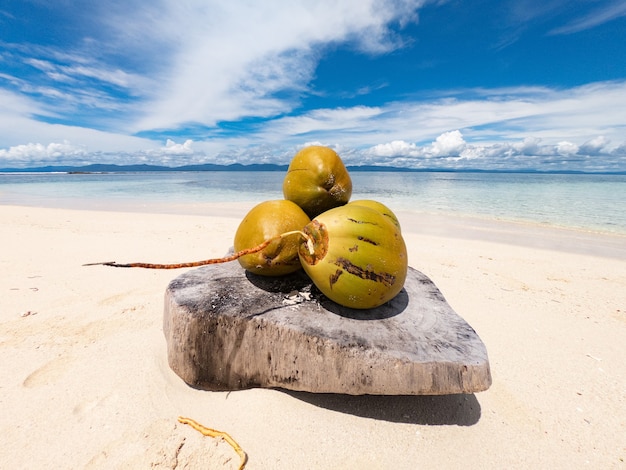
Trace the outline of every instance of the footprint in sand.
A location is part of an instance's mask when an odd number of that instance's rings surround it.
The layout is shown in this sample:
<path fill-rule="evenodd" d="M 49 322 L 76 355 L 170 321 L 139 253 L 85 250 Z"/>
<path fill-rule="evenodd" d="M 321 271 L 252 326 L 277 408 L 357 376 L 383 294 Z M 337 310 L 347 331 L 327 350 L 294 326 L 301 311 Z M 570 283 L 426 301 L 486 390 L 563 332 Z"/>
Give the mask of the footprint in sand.
<path fill-rule="evenodd" d="M 85 416 L 89 416 L 92 411 L 98 407 L 103 405 L 107 401 L 108 397 L 98 398 L 90 400 L 83 401 L 76 405 L 72 411 L 75 416 L 81 421 Z"/>
<path fill-rule="evenodd" d="M 238 458 L 228 444 L 219 439 L 207 438 L 188 426 L 177 423 L 175 419 L 158 419 L 146 424 L 142 430 L 135 425 L 132 429 L 121 433 L 113 440 L 108 443 L 83 468 L 90 470 L 117 468 L 231 468 Z"/>
<path fill-rule="evenodd" d="M 138 291 L 135 290 L 131 290 L 124 292 L 99 300 L 98 304 L 102 306 L 107 306 L 114 305 L 120 302 L 125 300 L 130 297 Z"/>
<path fill-rule="evenodd" d="M 27 388 L 31 388 L 53 383 L 57 380 L 68 370 L 68 366 L 72 359 L 70 356 L 62 356 L 48 362 L 31 373 L 26 378 L 23 382 L 23 386 Z"/>

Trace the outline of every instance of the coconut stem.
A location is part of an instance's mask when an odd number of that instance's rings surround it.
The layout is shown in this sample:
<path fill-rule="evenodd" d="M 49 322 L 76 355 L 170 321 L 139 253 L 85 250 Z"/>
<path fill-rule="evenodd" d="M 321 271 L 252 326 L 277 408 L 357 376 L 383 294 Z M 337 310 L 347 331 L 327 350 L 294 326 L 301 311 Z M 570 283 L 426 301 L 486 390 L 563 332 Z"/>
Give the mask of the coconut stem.
<path fill-rule="evenodd" d="M 299 230 L 294 230 L 296 231 L 292 231 L 284 233 L 276 237 L 275 239 L 282 238 L 286 237 L 286 236 L 298 234 L 302 236 L 305 240 L 310 255 L 314 255 L 315 251 L 314 243 L 310 236 L 305 233 L 304 232 Z"/>
<path fill-rule="evenodd" d="M 278 240 L 290 235 L 300 234 L 305 240 L 311 256 L 314 252 L 314 245 L 312 239 L 302 231 L 297 230 L 284 233 L 263 242 L 255 247 L 242 250 L 227 257 L 192 262 L 169 264 L 160 264 L 136 262 L 134 263 L 118 263 L 114 261 L 90 263 L 85 264 L 82 266 L 88 266 L 101 265 L 114 267 L 133 268 L 158 269 L 174 269 L 196 267 L 213 264 L 219 264 L 236 260 L 241 257 L 250 254 L 256 253 L 262 250 L 275 240 Z"/>

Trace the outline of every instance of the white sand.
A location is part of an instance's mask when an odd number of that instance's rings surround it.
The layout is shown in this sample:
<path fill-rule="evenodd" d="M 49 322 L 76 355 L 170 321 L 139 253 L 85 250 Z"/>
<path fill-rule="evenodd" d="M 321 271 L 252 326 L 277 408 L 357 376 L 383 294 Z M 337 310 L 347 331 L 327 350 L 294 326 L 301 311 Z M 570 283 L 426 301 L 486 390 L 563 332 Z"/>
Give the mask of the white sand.
<path fill-rule="evenodd" d="M 181 272 L 81 266 L 92 261 L 189 261 L 220 256 L 226 252 L 245 208 L 225 208 L 220 216 L 88 211 L 0 206 L 0 411 L 0 468 L 237 468 L 240 459 L 222 439 L 206 438 L 175 420 L 180 415 L 191 417 L 207 426 L 228 432 L 248 452 L 248 469 L 581 468 L 626 468 L 626 239 L 511 224 L 487 224 L 469 220 L 400 216 L 412 265 L 432 278 L 453 308 L 475 328 L 488 349 L 493 378 L 492 388 L 476 395 L 433 397 L 361 397 L 318 395 L 259 389 L 227 393 L 201 391 L 190 388 L 168 368 L 162 326 L 163 293 L 169 281 Z"/>

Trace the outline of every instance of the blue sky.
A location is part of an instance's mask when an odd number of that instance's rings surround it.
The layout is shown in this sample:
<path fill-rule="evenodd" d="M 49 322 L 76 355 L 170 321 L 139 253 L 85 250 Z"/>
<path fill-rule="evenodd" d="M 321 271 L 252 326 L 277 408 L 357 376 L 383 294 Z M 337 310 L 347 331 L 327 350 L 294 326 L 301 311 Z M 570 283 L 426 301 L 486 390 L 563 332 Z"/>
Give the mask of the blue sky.
<path fill-rule="evenodd" d="M 104 3 L 87 0 L 4 0 L 0 6 L 0 168 L 64 164 L 113 163 L 148 163 L 175 166 L 192 163 L 287 163 L 300 147 L 313 143 L 334 147 L 348 164 L 375 164 L 417 168 L 512 169 L 626 171 L 626 1 L 601 0 L 443 0 L 439 1 L 377 0 L 276 0 L 267 2 L 192 0 L 110 0 Z"/>

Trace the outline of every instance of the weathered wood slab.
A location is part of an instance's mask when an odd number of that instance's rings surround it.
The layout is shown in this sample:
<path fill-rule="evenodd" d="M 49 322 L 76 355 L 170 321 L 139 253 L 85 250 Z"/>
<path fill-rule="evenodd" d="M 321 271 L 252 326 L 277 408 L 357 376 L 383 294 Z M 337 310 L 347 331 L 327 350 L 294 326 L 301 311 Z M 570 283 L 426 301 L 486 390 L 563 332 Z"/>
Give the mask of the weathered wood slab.
<path fill-rule="evenodd" d="M 193 269 L 174 279 L 168 286 L 165 296 L 164 326 L 170 367 L 186 382 L 194 387 L 211 390 L 235 390 L 254 387 L 264 387 L 323 393 L 394 395 L 434 395 L 484 391 L 492 384 L 486 347 L 472 328 L 452 310 L 431 280 L 417 270 L 410 268 L 405 287 L 397 297 L 383 306 L 366 311 L 343 308 L 323 296 L 303 273 L 280 278 L 266 278 L 246 273 L 237 262 Z"/>

